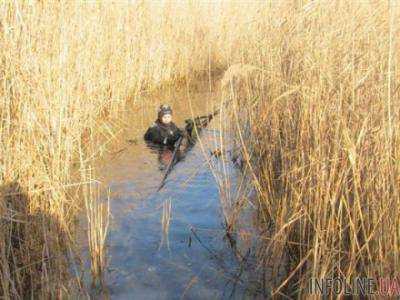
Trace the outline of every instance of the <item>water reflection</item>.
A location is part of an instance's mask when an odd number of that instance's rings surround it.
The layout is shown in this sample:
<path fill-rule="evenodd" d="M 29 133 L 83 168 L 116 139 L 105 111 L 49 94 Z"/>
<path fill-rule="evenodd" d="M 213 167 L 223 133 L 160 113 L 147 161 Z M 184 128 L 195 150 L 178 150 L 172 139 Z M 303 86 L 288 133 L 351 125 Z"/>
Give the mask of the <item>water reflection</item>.
<path fill-rule="evenodd" d="M 182 297 L 188 299 L 212 299 L 229 298 L 234 290 L 234 297 L 242 298 L 246 293 L 245 287 L 237 277 L 240 267 L 234 253 L 226 241 L 219 199 L 219 191 L 211 171 L 204 163 L 206 158 L 197 144 L 187 155 L 186 159 L 180 161 L 172 171 L 165 186 L 159 193 L 155 192 L 162 174 L 155 166 L 159 164 L 160 159 L 166 159 L 165 164 L 170 158 L 171 149 L 149 148 L 145 144 L 135 146 L 117 160 L 106 167 L 111 170 L 119 169 L 119 177 L 109 179 L 108 185 L 113 192 L 112 205 L 113 222 L 109 237 L 110 266 L 107 280 L 111 297 L 117 299 L 178 299 Z M 163 227 L 165 208 L 170 204 L 167 242 Z M 194 170 L 197 174 L 183 187 L 181 183 L 192 175 Z M 139 150 L 141 154 L 132 159 L 132 153 Z M 124 180 L 122 173 L 126 171 Z M 219 163 L 217 158 L 213 163 Z"/>
<path fill-rule="evenodd" d="M 163 145 L 159 145 L 151 142 L 146 142 L 146 144 L 150 152 L 157 155 L 159 164 L 159 170 L 164 172 L 167 168 L 172 162 L 173 158 L 174 148 L 170 146 Z M 178 150 L 176 154 L 176 159 L 175 157 L 176 162 L 178 162 L 182 159 L 184 158 L 185 152 L 186 151 L 182 151 Z"/>
<path fill-rule="evenodd" d="M 221 299 L 236 298 L 241 299 L 254 296 L 245 279 L 246 273 L 226 238 L 223 214 L 220 201 L 220 191 L 208 164 L 214 165 L 216 169 L 223 169 L 233 186 L 235 183 L 236 171 L 228 158 L 208 157 L 203 153 L 211 153 L 215 150 L 216 140 L 215 131 L 207 130 L 202 133 L 201 145 L 197 144 L 189 151 L 179 152 L 179 161 L 169 175 L 164 187 L 158 193 L 157 190 L 166 168 L 172 159 L 172 149 L 156 147 L 140 141 L 135 145 L 131 145 L 116 157 L 98 166 L 99 178 L 106 189 L 111 188 L 111 204 L 112 222 L 108 240 L 109 268 L 106 277 L 111 298 L 116 299 Z"/>

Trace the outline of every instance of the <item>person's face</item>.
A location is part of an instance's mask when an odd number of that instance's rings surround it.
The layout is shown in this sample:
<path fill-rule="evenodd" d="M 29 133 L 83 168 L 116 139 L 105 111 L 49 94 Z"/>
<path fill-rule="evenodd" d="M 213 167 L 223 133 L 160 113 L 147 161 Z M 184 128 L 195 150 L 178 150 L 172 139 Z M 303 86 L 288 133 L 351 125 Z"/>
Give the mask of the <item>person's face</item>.
<path fill-rule="evenodd" d="M 172 115 L 170 114 L 166 114 L 162 116 L 162 120 L 161 121 L 165 124 L 169 124 L 172 120 Z"/>

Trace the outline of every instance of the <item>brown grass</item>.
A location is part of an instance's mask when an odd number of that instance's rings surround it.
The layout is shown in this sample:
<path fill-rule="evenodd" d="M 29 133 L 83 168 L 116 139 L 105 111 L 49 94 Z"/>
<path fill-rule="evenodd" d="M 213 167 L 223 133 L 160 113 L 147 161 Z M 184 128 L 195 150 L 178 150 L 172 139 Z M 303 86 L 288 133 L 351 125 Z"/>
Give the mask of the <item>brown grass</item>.
<path fill-rule="evenodd" d="M 252 84 L 258 84 L 258 88 L 249 90 L 247 86 L 237 85 L 233 79 L 226 89 L 234 101 L 232 116 L 238 125 L 237 140 L 243 145 L 242 156 L 254 177 L 253 185 L 258 195 L 261 227 L 265 228 L 264 246 L 260 252 L 259 263 L 266 268 L 272 266 L 273 278 L 277 278 L 278 264 L 288 263 L 287 275 L 280 280 L 271 282 L 274 295 L 305 293 L 309 278 L 356 277 L 394 277 L 399 275 L 399 211 L 400 203 L 399 102 L 400 73 L 397 66 L 400 56 L 398 49 L 399 26 L 395 20 L 399 17 L 400 6 L 381 2 L 374 3 L 334 1 L 321 4 L 315 2 L 302 9 L 289 9 L 281 15 L 283 22 L 265 48 L 259 48 L 264 80 L 252 80 Z M 234 103 L 249 103 L 245 108 Z M 261 55 L 266 50 L 267 56 Z"/>
<path fill-rule="evenodd" d="M 10 191 L 2 193 L 0 204 L 0 261 L 1 297 L 22 298 L 39 293 L 44 297 L 67 294 L 77 282 L 64 280 L 67 275 L 62 271 L 65 259 L 54 259 L 50 264 L 50 257 L 64 257 L 65 249 L 73 248 L 74 220 L 81 207 L 83 187 L 91 182 L 86 173 L 94 157 L 102 152 L 97 137 L 109 138 L 114 134 L 105 121 L 116 118 L 125 105 L 135 105 L 141 100 L 140 93 L 166 83 L 173 84 L 186 80 L 193 81 L 204 75 L 239 63 L 251 65 L 260 70 L 262 76 L 240 97 L 241 105 L 234 107 L 232 118 L 237 121 L 244 158 L 251 165 L 264 221 L 273 223 L 273 232 L 264 237 L 272 239 L 259 259 L 266 264 L 271 254 L 277 264 L 284 249 L 290 249 L 291 270 L 296 272 L 289 282 L 297 282 L 304 288 L 307 278 L 334 275 L 357 276 L 396 275 L 399 265 L 399 134 L 399 109 L 398 28 L 399 8 L 394 1 L 336 1 L 228 2 L 219 4 L 199 2 L 120 2 L 116 4 L 68 2 L 60 3 L 4 1 L 0 5 L 0 185 Z M 21 196 L 26 200 L 22 206 L 8 203 L 18 203 Z"/>

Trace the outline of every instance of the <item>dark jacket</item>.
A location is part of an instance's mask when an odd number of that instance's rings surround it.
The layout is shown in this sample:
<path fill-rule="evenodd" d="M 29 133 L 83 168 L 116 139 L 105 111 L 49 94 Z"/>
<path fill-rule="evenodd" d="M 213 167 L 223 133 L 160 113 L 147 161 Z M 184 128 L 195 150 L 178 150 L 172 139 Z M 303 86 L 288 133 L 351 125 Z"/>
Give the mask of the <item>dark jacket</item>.
<path fill-rule="evenodd" d="M 153 143 L 162 145 L 173 146 L 179 137 L 183 136 L 183 132 L 172 122 L 167 125 L 162 123 L 158 120 L 156 120 L 151 127 L 150 126 L 144 136 L 145 140 Z"/>

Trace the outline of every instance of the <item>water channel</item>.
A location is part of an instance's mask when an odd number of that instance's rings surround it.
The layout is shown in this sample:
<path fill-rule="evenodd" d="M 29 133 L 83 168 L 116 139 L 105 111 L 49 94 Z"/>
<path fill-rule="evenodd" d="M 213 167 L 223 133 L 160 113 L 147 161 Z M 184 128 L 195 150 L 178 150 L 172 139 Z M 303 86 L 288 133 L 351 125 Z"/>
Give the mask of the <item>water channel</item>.
<path fill-rule="evenodd" d="M 110 199 L 111 219 L 107 242 L 108 266 L 105 274 L 109 298 L 114 299 L 233 299 L 254 298 L 257 294 L 251 281 L 251 272 L 246 271 L 250 258 L 251 238 L 247 239 L 248 243 L 242 244 L 240 255 L 237 248 L 227 236 L 225 219 L 242 186 L 240 170 L 232 159 L 232 147 L 226 137 L 221 138 L 222 124 L 218 116 L 202 131 L 200 139 L 181 161 L 177 163 L 168 177 L 164 187 L 157 192 L 163 173 L 163 161 L 169 159 L 170 154 L 154 151 L 146 145 L 141 137 L 141 129 L 134 125 L 135 118 L 144 111 L 127 112 L 125 117 L 125 141 L 133 136 L 136 129 L 137 137 L 121 151 L 98 164 L 96 172 L 103 189 L 111 190 Z M 206 113 L 210 108 L 212 100 L 217 103 L 219 95 L 213 92 L 206 85 L 190 94 L 184 91 L 164 93 L 163 98 L 165 102 L 170 101 L 174 110 L 174 120 L 178 126 L 182 127 L 184 119 L 196 114 Z M 252 229 L 246 224 L 241 231 L 249 233 Z M 216 149 L 222 150 L 224 155 L 213 155 Z M 151 123 L 144 121 L 144 128 Z M 155 116 L 154 112 L 149 114 L 151 118 Z"/>

